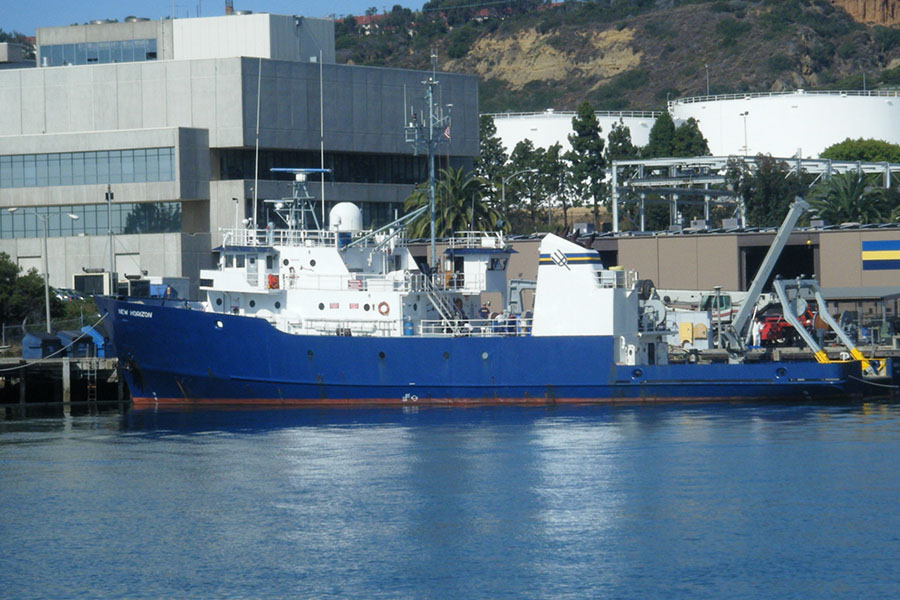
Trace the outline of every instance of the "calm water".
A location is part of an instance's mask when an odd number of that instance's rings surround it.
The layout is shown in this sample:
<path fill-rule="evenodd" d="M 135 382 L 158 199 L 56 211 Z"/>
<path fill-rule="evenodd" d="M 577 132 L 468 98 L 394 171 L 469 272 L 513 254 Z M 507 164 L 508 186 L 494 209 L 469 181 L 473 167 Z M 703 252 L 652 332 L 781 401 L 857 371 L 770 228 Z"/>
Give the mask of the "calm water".
<path fill-rule="evenodd" d="M 713 405 L 709 406 L 526 408 L 224 412 L 113 415 L 0 423 L 0 598 L 122 597 L 263 598 L 897 598 L 900 591 L 900 405 L 870 404 L 841 406 Z"/>

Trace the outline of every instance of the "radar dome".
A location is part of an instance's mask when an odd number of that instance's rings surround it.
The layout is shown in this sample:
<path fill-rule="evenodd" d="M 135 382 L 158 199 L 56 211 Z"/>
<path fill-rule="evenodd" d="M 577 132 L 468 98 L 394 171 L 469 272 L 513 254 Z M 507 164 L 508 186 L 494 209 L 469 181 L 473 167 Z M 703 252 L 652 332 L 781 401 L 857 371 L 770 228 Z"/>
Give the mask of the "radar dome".
<path fill-rule="evenodd" d="M 362 213 L 358 206 L 349 202 L 342 202 L 335 205 L 330 211 L 329 216 L 330 229 L 333 231 L 346 232 L 353 232 L 362 230 Z"/>

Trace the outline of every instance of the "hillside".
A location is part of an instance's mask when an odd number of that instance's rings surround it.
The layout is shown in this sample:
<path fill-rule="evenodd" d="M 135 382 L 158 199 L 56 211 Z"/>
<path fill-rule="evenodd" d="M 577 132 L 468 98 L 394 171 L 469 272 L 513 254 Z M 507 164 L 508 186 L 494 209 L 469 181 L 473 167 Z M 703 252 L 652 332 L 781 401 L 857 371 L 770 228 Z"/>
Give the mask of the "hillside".
<path fill-rule="evenodd" d="M 484 112 L 533 111 L 549 108 L 573 110 L 586 99 L 600 109 L 659 109 L 669 97 L 706 94 L 708 73 L 710 94 L 805 88 L 856 89 L 900 85 L 900 0 L 652 0 L 569 2 L 555 4 L 517 3 L 500 7 L 490 2 L 485 9 L 466 2 L 465 8 L 453 8 L 453 1 L 433 1 L 419 14 L 396 6 L 388 15 L 370 15 L 365 26 L 348 19 L 338 29 L 339 61 L 411 68 L 428 68 L 430 48 L 436 49 L 439 70 L 479 74 L 481 107 Z"/>

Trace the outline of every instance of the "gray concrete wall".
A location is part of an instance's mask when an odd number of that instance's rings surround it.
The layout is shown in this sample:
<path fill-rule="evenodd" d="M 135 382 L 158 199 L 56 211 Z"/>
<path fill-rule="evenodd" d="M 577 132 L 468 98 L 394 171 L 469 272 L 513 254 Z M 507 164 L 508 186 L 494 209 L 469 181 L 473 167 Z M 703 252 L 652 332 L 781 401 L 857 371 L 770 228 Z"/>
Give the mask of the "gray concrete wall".
<path fill-rule="evenodd" d="M 163 234 L 121 235 L 114 238 L 117 267 L 121 273 L 133 274 L 145 269 L 149 275 L 162 276 L 185 276 L 183 265 L 187 264 L 192 274 L 200 263 L 198 245 L 202 246 L 203 236 L 188 236 L 178 233 Z M 50 274 L 50 285 L 54 287 L 72 287 L 74 274 L 83 272 L 83 267 L 109 269 L 109 242 L 106 236 L 80 236 L 71 237 L 48 238 L 48 270 Z M 25 270 L 33 268 L 42 273 L 42 238 L 0 239 L 0 252 L 5 252 Z M 185 246 L 184 239 L 192 240 Z"/>
<path fill-rule="evenodd" d="M 209 147 L 254 147 L 256 139 L 256 118 L 258 59 L 232 58 L 74 66 L 0 72 L 0 136 L 6 136 L 153 128 L 184 127 L 209 129 Z M 422 115 L 423 72 L 325 64 L 323 68 L 325 108 L 325 149 L 334 151 L 406 154 L 412 152 L 404 136 L 404 99 Z M 318 64 L 263 60 L 259 139 L 262 148 L 308 150 L 320 147 L 319 72 Z M 477 77 L 443 73 L 438 75 L 442 104 L 453 104 L 451 142 L 439 150 L 452 156 L 476 156 L 479 150 Z"/>
<path fill-rule="evenodd" d="M 242 144 L 240 59 L 163 61 L 58 67 L 8 71 L 0 71 L 0 104 L 4 109 L 0 114 L 0 136 L 4 136 L 186 127 L 208 129 L 210 146 Z"/>
<path fill-rule="evenodd" d="M 322 70 L 323 81 L 325 146 L 327 151 L 366 152 L 404 154 L 411 153 L 412 148 L 405 140 L 404 95 L 409 106 L 413 106 L 421 119 L 424 88 L 422 83 L 429 75 L 419 71 L 324 64 Z M 260 146 L 266 148 L 291 149 L 318 149 L 320 136 L 319 65 L 281 61 L 262 61 L 260 124 Z M 444 105 L 453 103 L 451 141 L 447 146 L 441 146 L 440 152 L 456 156 L 476 156 L 479 151 L 479 127 L 477 76 L 439 73 L 439 99 Z M 255 146 L 258 60 L 245 58 L 242 61 L 243 77 L 243 99 L 244 147 Z"/>

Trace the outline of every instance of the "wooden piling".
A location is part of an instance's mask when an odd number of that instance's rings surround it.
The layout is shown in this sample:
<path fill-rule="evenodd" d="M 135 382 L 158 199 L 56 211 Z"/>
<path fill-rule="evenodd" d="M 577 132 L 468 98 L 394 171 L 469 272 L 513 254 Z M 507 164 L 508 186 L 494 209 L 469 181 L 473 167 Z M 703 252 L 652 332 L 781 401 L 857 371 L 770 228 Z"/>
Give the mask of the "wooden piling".
<path fill-rule="evenodd" d="M 62 388 L 63 414 L 66 416 L 71 416 L 71 365 L 70 360 L 67 356 L 62 359 Z"/>

